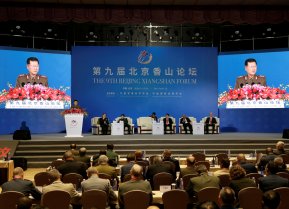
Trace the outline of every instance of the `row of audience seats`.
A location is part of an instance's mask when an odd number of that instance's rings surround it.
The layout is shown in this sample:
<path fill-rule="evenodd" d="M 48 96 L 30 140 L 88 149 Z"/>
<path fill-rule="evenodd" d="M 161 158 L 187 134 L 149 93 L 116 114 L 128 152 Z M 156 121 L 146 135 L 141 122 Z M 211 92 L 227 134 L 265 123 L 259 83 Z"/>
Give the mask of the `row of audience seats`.
<path fill-rule="evenodd" d="M 140 117 L 138 118 L 137 119 L 137 123 L 138 133 L 141 134 L 151 134 L 152 132 L 152 118 L 150 117 Z M 102 134 L 102 132 L 101 128 L 99 124 L 99 118 L 101 117 L 93 117 L 91 120 L 91 122 L 92 134 L 97 135 Z M 217 121 L 217 124 L 215 124 L 215 133 L 219 133 L 220 118 L 216 117 L 215 117 Z M 178 126 L 179 128 L 179 133 L 183 134 L 185 131 L 182 124 L 180 122 L 181 118 L 179 118 Z M 176 119 L 173 117 L 169 117 L 172 119 L 173 123 L 173 133 L 177 133 L 176 130 Z M 126 117 L 128 120 L 129 125 L 131 126 L 132 130 L 134 130 L 134 128 L 133 119 L 130 117 Z M 197 121 L 195 117 L 189 117 L 192 123 Z M 200 122 L 202 122 L 204 123 L 206 119 L 206 117 L 203 117 Z M 209 127 L 209 132 L 212 132 L 212 127 Z M 162 116 L 159 120 L 161 121 L 165 118 L 163 117 Z M 117 121 L 121 117 L 118 117 L 114 120 Z M 110 128 L 109 126 L 108 133 L 110 133 Z M 126 132 L 127 134 L 127 130 L 125 130 Z"/>

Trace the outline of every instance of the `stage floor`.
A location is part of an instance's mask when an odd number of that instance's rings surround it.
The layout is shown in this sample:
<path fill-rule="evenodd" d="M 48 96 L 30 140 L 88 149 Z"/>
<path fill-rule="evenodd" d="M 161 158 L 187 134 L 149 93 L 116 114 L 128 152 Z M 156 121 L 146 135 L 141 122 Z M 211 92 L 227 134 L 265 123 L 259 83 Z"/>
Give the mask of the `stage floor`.
<path fill-rule="evenodd" d="M 46 134 L 31 134 L 31 140 L 36 141 L 111 141 L 132 140 L 162 140 L 168 141 L 173 140 L 212 140 L 221 141 L 226 140 L 230 141 L 235 140 L 255 140 L 253 141 L 259 140 L 263 141 L 272 140 L 282 140 L 286 141 L 287 139 L 282 139 L 282 133 L 237 133 L 236 132 L 232 133 L 208 134 L 204 135 L 176 134 L 156 135 L 146 134 L 122 135 L 124 136 L 101 135 L 83 134 L 83 137 L 65 137 L 66 133 Z M 13 140 L 13 135 L 11 134 L 9 135 L 0 135 L 0 140 Z"/>

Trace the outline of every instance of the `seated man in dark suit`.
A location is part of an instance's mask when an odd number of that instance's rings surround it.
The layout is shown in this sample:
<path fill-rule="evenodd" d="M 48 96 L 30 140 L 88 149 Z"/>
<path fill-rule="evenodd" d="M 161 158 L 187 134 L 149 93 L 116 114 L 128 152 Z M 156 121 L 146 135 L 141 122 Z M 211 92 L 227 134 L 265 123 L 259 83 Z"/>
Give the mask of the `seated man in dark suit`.
<path fill-rule="evenodd" d="M 99 118 L 98 122 L 100 126 L 102 131 L 102 135 L 106 135 L 108 134 L 108 130 L 110 123 L 108 118 L 107 117 L 106 113 L 103 113 L 101 118 Z"/>
<path fill-rule="evenodd" d="M 263 205 L 263 209 L 277 209 L 279 207 L 280 201 L 281 197 L 280 199 L 280 194 L 277 192 L 273 190 L 270 190 L 266 192 L 263 195 L 262 199 L 263 201 L 262 200 Z"/>
<path fill-rule="evenodd" d="M 247 174 L 252 173 L 256 173 L 258 172 L 257 169 L 253 163 L 247 163 L 247 161 L 245 155 L 241 153 L 242 154 L 238 154 L 237 157 L 237 164 L 238 164 L 243 168 L 245 169 L 246 173 Z"/>
<path fill-rule="evenodd" d="M 276 144 L 276 149 L 273 151 L 275 155 L 288 154 L 288 153 L 285 149 L 285 143 L 282 141 L 278 141 Z"/>
<path fill-rule="evenodd" d="M 167 133 L 167 129 L 168 127 L 170 132 L 168 133 L 172 133 L 173 129 L 172 124 L 173 126 L 173 120 L 171 119 L 169 114 L 167 113 L 164 119 L 163 118 L 164 130 L 165 135 Z"/>
<path fill-rule="evenodd" d="M 265 152 L 266 154 L 262 156 L 259 163 L 257 164 L 259 172 L 260 171 L 264 171 L 266 166 L 269 161 L 274 160 L 274 158 L 277 156 L 273 153 L 273 149 L 271 147 L 267 147 L 269 148 L 266 148 Z"/>
<path fill-rule="evenodd" d="M 286 179 L 277 175 L 278 169 L 277 165 L 273 162 L 275 161 L 270 161 L 267 165 L 265 170 L 266 176 L 264 177 L 259 178 L 259 188 L 264 192 L 269 191 L 267 190 L 272 190 L 279 187 L 289 187 L 289 183 L 288 179 Z"/>
<path fill-rule="evenodd" d="M 287 166 L 284 162 L 282 157 L 281 157 L 278 156 L 274 158 L 274 162 L 277 167 L 278 167 L 278 171 L 276 172 L 282 172 L 289 173 L 288 169 L 287 171 Z"/>
<path fill-rule="evenodd" d="M 129 135 L 131 132 L 131 127 L 128 122 L 128 120 L 123 113 L 122 115 L 121 113 L 121 117 L 118 119 L 117 123 L 120 123 L 122 121 L 124 125 L 124 131 L 127 126 L 128 132 Z"/>
<path fill-rule="evenodd" d="M 217 122 L 216 118 L 212 116 L 214 115 L 212 114 L 214 113 L 210 112 L 210 116 L 206 118 L 205 123 L 205 132 L 206 134 L 210 133 L 208 132 L 210 125 L 212 128 L 212 134 L 214 134 L 215 129 L 215 125 Z"/>
<path fill-rule="evenodd" d="M 129 174 L 131 169 L 134 164 L 135 157 L 134 153 L 130 153 L 128 154 L 127 155 L 127 164 L 122 166 L 120 169 L 121 177 L 121 181 L 122 183 L 126 174 Z"/>
<path fill-rule="evenodd" d="M 26 196 L 32 195 L 34 199 L 39 200 L 41 199 L 41 192 L 34 186 L 33 182 L 28 180 L 24 180 L 24 172 L 22 168 L 20 167 L 16 167 L 13 171 L 13 180 L 7 182 L 2 185 L 2 194 L 3 192 L 12 191 L 16 191 L 22 193 Z"/>
<path fill-rule="evenodd" d="M 234 190 L 229 187 L 223 187 L 220 191 L 218 199 L 219 199 L 219 203 L 221 203 L 221 208 L 219 209 L 236 209 L 235 204 L 235 199 L 236 201 L 235 194 Z"/>
<path fill-rule="evenodd" d="M 90 157 L 86 155 L 87 150 L 85 149 L 87 148 L 83 147 L 79 149 L 79 156 L 75 156 L 74 159 L 77 161 L 79 161 L 84 163 L 88 166 L 86 167 L 90 167 Z"/>
<path fill-rule="evenodd" d="M 78 161 L 74 160 L 74 157 L 71 151 L 66 151 L 63 156 L 63 160 L 66 162 L 64 163 L 58 167 L 58 171 L 62 174 L 62 178 L 65 174 L 72 173 L 77 173 L 81 175 L 82 175 L 83 179 L 87 179 L 87 175 L 86 172 L 87 166 L 85 163 Z"/>
<path fill-rule="evenodd" d="M 172 153 L 171 150 L 167 149 L 165 151 L 164 149 L 163 156 L 163 161 L 169 161 L 173 163 L 174 163 L 175 167 L 175 172 L 179 172 L 180 170 L 180 168 L 179 161 L 172 157 L 171 156 Z"/>
<path fill-rule="evenodd" d="M 186 135 L 188 131 L 188 127 L 191 135 L 192 133 L 192 127 L 191 120 L 184 114 L 183 113 L 181 120 L 180 118 L 180 123 L 183 125 Z"/>
<path fill-rule="evenodd" d="M 191 155 L 190 154 L 187 158 L 186 163 L 187 161 L 187 167 L 183 168 L 181 168 L 180 174 L 180 178 L 181 178 L 186 175 L 191 174 L 193 174 L 197 175 L 198 173 L 196 169 L 195 162 L 195 157 Z"/>

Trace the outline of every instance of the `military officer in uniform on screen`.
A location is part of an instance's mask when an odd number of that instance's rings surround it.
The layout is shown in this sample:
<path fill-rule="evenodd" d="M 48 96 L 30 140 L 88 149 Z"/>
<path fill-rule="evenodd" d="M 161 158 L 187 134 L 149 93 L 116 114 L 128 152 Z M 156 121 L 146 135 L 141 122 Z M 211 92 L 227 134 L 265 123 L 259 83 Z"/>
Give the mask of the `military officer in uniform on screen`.
<path fill-rule="evenodd" d="M 258 84 L 264 86 L 266 86 L 266 77 L 261 75 L 256 75 L 257 69 L 257 63 L 255 59 L 251 58 L 250 58 L 246 60 L 245 61 L 245 70 L 247 73 L 247 75 L 241 76 L 237 78 L 235 86 L 235 89 L 241 88 L 245 85 L 247 84 L 251 85 Z"/>
<path fill-rule="evenodd" d="M 29 57 L 27 60 L 27 64 L 28 74 L 22 74 L 18 76 L 16 83 L 16 87 L 23 87 L 24 85 L 29 83 L 33 85 L 38 84 L 48 87 L 48 78 L 45 76 L 40 75 L 38 74 L 39 70 L 39 62 L 38 58 L 34 57 Z"/>

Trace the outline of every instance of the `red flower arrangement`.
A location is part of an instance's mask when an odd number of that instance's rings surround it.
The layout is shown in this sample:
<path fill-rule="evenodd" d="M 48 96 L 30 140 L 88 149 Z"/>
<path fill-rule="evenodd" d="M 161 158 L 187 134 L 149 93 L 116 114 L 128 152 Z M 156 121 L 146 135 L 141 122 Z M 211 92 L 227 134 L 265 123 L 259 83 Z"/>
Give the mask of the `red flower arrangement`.
<path fill-rule="evenodd" d="M 84 114 L 82 115 L 86 116 L 89 114 L 84 110 L 86 109 L 80 108 L 72 108 L 65 110 L 61 112 L 61 116 L 62 114 L 63 116 L 67 114 Z"/>
<path fill-rule="evenodd" d="M 219 95 L 218 102 L 218 106 L 220 106 L 230 101 L 245 100 L 267 100 L 276 99 L 289 101 L 289 94 L 287 93 L 286 92 L 286 88 L 284 89 L 270 87 L 258 85 L 259 84 L 254 84 L 256 85 L 246 85 L 241 88 L 237 89 L 229 89 L 229 91 L 223 92 L 223 93 Z"/>
<path fill-rule="evenodd" d="M 66 90 L 49 88 L 39 84 L 34 85 L 28 84 L 27 84 L 22 87 L 14 88 L 10 86 L 9 90 L 4 89 L 0 94 L 0 104 L 11 100 L 27 100 L 25 99 L 32 100 L 40 100 L 59 101 L 63 101 L 69 103 L 70 101 L 70 96 L 66 94 Z"/>

